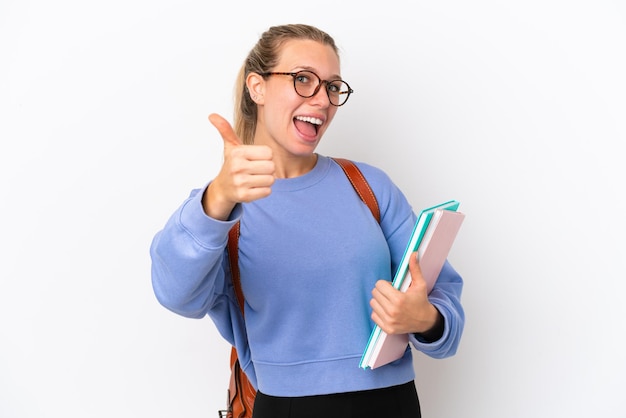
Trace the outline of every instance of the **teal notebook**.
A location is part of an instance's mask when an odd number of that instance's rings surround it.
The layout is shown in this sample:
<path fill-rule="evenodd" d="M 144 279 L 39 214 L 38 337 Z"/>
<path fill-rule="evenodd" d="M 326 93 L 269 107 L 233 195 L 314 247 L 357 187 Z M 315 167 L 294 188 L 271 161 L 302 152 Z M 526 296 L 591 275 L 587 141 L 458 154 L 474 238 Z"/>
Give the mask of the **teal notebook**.
<path fill-rule="evenodd" d="M 456 212 L 460 203 L 454 199 L 446 202 L 424 209 L 419 214 L 410 238 L 391 285 L 398 290 L 405 291 L 411 280 L 406 280 L 408 273 L 409 260 L 411 255 L 418 249 L 427 230 L 434 213 L 438 210 L 444 210 Z M 408 337 L 406 334 L 402 335 L 386 335 L 377 324 L 372 331 L 368 342 L 361 359 L 360 363 L 360 367 L 365 369 L 374 368 L 377 363 L 371 357 L 378 356 L 384 339 L 398 339 L 396 346 L 400 346 L 408 344 Z M 464 215 L 459 213 L 457 220 L 453 221 L 457 224 L 456 228 L 460 227 Z"/>

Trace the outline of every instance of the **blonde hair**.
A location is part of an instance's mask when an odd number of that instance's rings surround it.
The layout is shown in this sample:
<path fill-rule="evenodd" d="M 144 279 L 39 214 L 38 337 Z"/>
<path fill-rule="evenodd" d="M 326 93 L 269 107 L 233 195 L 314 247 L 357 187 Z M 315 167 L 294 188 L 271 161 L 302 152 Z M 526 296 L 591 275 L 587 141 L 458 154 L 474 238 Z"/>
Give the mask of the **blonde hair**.
<path fill-rule="evenodd" d="M 281 46 L 287 41 L 295 39 L 313 40 L 331 47 L 339 57 L 338 49 L 333 38 L 325 32 L 313 26 L 302 24 L 289 24 L 271 27 L 261 35 L 257 43 L 248 54 L 237 76 L 234 97 L 234 131 L 245 144 L 253 144 L 257 121 L 257 105 L 251 98 L 246 85 L 246 79 L 249 73 L 253 72 L 259 74 L 271 71 L 278 62 Z"/>

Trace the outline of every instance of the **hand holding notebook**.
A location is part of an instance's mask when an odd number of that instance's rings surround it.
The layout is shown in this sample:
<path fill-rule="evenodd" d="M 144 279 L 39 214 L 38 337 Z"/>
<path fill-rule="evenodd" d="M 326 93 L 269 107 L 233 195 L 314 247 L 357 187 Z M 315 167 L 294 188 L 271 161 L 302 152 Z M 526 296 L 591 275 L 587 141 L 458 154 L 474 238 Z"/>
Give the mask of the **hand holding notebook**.
<path fill-rule="evenodd" d="M 429 293 L 433 288 L 462 223 L 464 219 L 464 214 L 457 211 L 460 202 L 454 201 L 449 201 L 422 211 L 418 217 L 411 237 L 392 283 L 395 288 L 403 292 L 408 288 L 411 282 L 408 266 L 411 254 L 417 251 L 421 271 Z M 407 349 L 408 341 L 408 334 L 386 334 L 377 324 L 372 332 L 359 366 L 365 369 L 375 368 L 399 359 Z"/>

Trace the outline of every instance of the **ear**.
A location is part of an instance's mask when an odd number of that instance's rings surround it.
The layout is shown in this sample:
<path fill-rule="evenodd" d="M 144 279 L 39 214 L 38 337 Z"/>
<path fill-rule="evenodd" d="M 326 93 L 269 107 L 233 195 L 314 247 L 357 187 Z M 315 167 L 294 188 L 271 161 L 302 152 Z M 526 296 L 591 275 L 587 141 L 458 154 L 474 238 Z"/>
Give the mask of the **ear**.
<path fill-rule="evenodd" d="M 265 84 L 265 79 L 260 75 L 256 73 L 252 72 L 247 75 L 246 81 L 246 85 L 249 93 L 253 101 L 257 104 L 264 104 Z"/>

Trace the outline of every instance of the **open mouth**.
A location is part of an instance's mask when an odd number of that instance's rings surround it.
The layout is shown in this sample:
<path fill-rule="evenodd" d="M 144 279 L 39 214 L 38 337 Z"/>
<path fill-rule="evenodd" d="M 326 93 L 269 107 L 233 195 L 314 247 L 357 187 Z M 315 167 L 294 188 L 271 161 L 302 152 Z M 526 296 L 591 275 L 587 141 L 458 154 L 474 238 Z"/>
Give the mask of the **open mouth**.
<path fill-rule="evenodd" d="M 307 136 L 315 136 L 323 122 L 321 119 L 312 117 L 300 116 L 296 116 L 294 119 L 294 123 L 299 132 Z"/>

